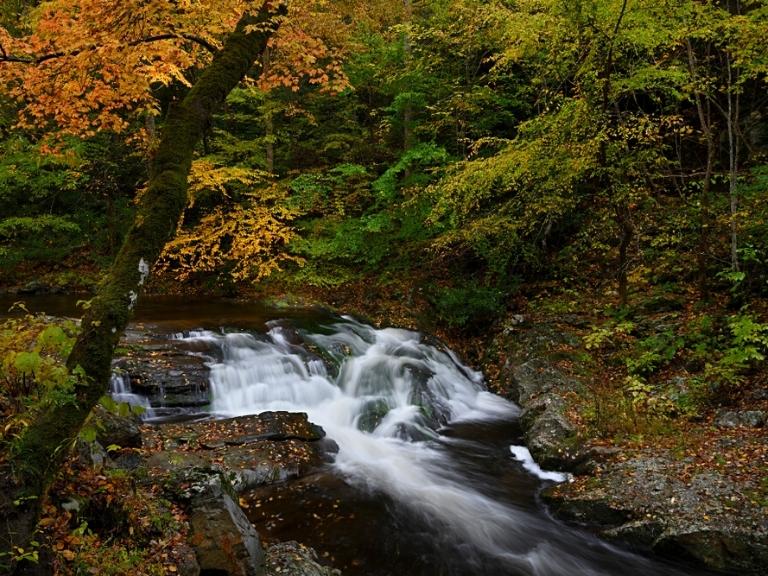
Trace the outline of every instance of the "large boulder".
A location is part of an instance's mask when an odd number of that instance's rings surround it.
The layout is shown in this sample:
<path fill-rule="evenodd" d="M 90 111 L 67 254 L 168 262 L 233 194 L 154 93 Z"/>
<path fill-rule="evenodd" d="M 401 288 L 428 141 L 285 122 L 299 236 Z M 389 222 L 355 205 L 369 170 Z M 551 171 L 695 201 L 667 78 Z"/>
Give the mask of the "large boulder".
<path fill-rule="evenodd" d="M 189 542 L 195 553 L 202 574 L 226 574 L 232 576 L 261 576 L 265 574 L 264 561 L 264 551 L 261 546 L 258 533 L 228 491 L 227 482 L 218 474 L 201 477 L 191 488 L 192 495 L 190 503 L 189 520 L 190 527 Z"/>
<path fill-rule="evenodd" d="M 92 414 L 93 422 L 96 428 L 96 437 L 101 445 L 107 447 L 112 445 L 116 445 L 122 448 L 138 448 L 142 446 L 142 435 L 136 418 L 120 416 L 109 411 L 102 407 L 97 405 L 94 409 Z"/>
<path fill-rule="evenodd" d="M 514 322 L 495 343 L 493 347 L 503 350 L 506 358 L 500 377 L 512 400 L 518 403 L 522 409 L 520 420 L 526 443 L 532 455 L 541 466 L 548 469 L 575 471 L 582 465 L 585 458 L 584 450 L 579 445 L 576 426 L 569 419 L 565 397 L 581 389 L 581 384 L 557 366 L 563 349 L 577 345 L 578 341 L 566 331 L 560 331 L 547 324 L 541 325 L 522 325 Z"/>
<path fill-rule="evenodd" d="M 187 469 L 205 467 L 215 469 L 226 475 L 237 492 L 263 485 L 281 482 L 298 477 L 307 471 L 324 463 L 327 459 L 326 451 L 333 448 L 332 443 L 326 441 L 323 429 L 309 421 L 305 413 L 265 412 L 261 414 L 228 419 L 178 423 L 145 427 L 147 444 L 155 452 L 147 459 L 147 467 L 158 474 L 174 476 Z"/>
<path fill-rule="evenodd" d="M 669 451 L 650 452 L 621 457 L 603 467 L 600 475 L 572 484 L 564 484 L 545 490 L 543 498 L 560 518 L 595 528 L 603 537 L 642 547 L 679 560 L 690 560 L 717 570 L 742 574 L 763 574 L 768 562 L 768 524 L 761 509 L 753 504 L 748 496 L 742 493 L 744 487 L 725 474 L 713 470 L 690 473 L 686 466 L 690 463 L 682 461 Z"/>

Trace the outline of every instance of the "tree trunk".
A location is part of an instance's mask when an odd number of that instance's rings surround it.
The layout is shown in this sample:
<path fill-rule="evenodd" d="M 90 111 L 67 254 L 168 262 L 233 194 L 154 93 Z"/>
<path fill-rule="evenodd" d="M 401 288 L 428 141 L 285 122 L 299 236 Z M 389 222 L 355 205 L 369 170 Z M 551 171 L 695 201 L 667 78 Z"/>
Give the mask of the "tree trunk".
<path fill-rule="evenodd" d="M 264 118 L 266 139 L 265 151 L 266 165 L 266 169 L 270 174 L 274 172 L 274 147 L 275 139 L 274 116 L 274 111 L 268 103 L 264 114 Z M 267 46 L 264 51 L 262 58 L 262 74 L 266 75 L 269 71 L 271 67 L 271 52 L 269 47 Z"/>
<path fill-rule="evenodd" d="M 413 145 L 413 119 L 414 115 L 412 103 L 408 100 L 403 111 L 403 149 L 406 153 Z M 406 68 L 409 66 L 412 56 L 412 50 L 410 34 L 407 30 L 403 37 L 403 48 Z M 411 0 L 403 0 L 404 4 L 405 14 L 406 21 L 410 24 L 412 19 L 412 9 Z M 406 178 L 409 174 L 410 170 L 406 167 Z"/>
<path fill-rule="evenodd" d="M 708 269 L 710 236 L 713 225 L 711 216 L 712 212 L 712 195 L 711 184 L 716 156 L 716 142 L 709 101 L 705 109 L 701 91 L 695 90 L 695 101 L 701 130 L 707 145 L 705 172 L 701 197 L 700 232 L 698 242 L 697 256 L 698 282 L 702 296 L 706 297 L 709 290 L 709 273 Z M 695 79 L 697 72 L 697 65 L 695 55 L 691 41 L 687 38 L 688 67 L 691 75 Z"/>
<path fill-rule="evenodd" d="M 625 201 L 622 204 L 615 207 L 616 216 L 621 232 L 618 263 L 618 289 L 620 306 L 625 307 L 628 303 L 628 276 L 629 262 L 628 251 L 634 237 L 635 229 L 632 219 L 631 210 Z"/>
<path fill-rule="evenodd" d="M 735 272 L 739 271 L 738 248 L 738 228 L 737 224 L 738 202 L 738 162 L 739 146 L 737 130 L 739 119 L 739 100 L 738 93 L 734 95 L 734 85 L 731 59 L 730 54 L 726 54 L 728 82 L 727 107 L 727 127 L 729 147 L 729 197 L 730 219 L 730 248 L 731 270 Z"/>
<path fill-rule="evenodd" d="M 180 104 L 171 110 L 152 164 L 148 189 L 142 198 L 136 218 L 107 276 L 100 286 L 90 308 L 84 316 L 80 334 L 66 363 L 77 383 L 72 403 L 50 402 L 27 428 L 6 456 L 5 463 L 0 473 L 0 518 L 4 519 L 0 533 L 0 567 L 7 562 L 15 546 L 26 548 L 34 533 L 46 492 L 93 407 L 107 391 L 114 349 L 130 318 L 142 286 L 166 243 L 173 235 L 187 202 L 187 180 L 195 150 L 212 115 L 264 51 L 267 41 L 279 25 L 269 4 L 265 2 L 258 13 L 244 15 L 219 52 Z M 255 26 L 257 31 L 246 33 L 246 26 Z"/>

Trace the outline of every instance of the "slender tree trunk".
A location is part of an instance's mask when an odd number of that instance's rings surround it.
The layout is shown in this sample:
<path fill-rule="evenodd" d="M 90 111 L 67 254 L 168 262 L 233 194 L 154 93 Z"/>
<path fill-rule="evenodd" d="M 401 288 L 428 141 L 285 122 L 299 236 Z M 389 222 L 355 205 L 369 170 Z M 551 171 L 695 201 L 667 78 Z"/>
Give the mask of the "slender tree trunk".
<path fill-rule="evenodd" d="M 711 216 L 712 194 L 711 185 L 716 153 L 716 144 L 709 101 L 707 107 L 705 108 L 701 92 L 698 89 L 695 93 L 695 101 L 701 130 L 706 143 L 706 158 L 705 171 L 701 199 L 701 219 L 697 255 L 698 281 L 702 295 L 706 295 L 709 289 L 708 258 L 710 233 L 712 228 Z M 695 78 L 697 71 L 696 58 L 691 41 L 687 38 L 688 65 L 691 76 Z"/>
<path fill-rule="evenodd" d="M 629 249 L 635 234 L 635 227 L 633 223 L 631 211 L 626 202 L 623 202 L 615 208 L 616 216 L 621 232 L 619 248 L 618 271 L 618 289 L 620 306 L 626 306 L 628 303 L 628 279 L 629 259 L 628 255 Z"/>
<path fill-rule="evenodd" d="M 407 102 L 403 111 L 403 122 L 404 126 L 403 133 L 403 143 L 404 151 L 408 150 L 412 147 L 413 133 L 412 135 L 413 121 L 413 107 L 411 102 Z M 412 51 L 410 35 L 406 32 L 403 38 L 403 47 L 406 65 L 411 61 Z M 409 24 L 412 16 L 412 7 L 411 0 L 403 0 L 405 11 L 405 18 Z"/>
<path fill-rule="evenodd" d="M 734 95 L 733 72 L 730 54 L 726 54 L 727 73 L 728 77 L 727 112 L 727 127 L 729 147 L 729 194 L 730 216 L 730 248 L 731 268 L 734 272 L 739 270 L 738 249 L 738 230 L 737 223 L 738 201 L 738 161 L 739 147 L 737 129 L 739 118 L 739 101 L 738 94 Z"/>
<path fill-rule="evenodd" d="M 274 142 L 275 138 L 274 131 L 274 112 L 268 104 L 264 116 L 266 139 L 265 152 L 266 168 L 269 173 L 274 173 Z M 264 51 L 262 59 L 262 74 L 266 76 L 271 66 L 271 52 L 269 47 L 267 46 Z"/>
<path fill-rule="evenodd" d="M 187 202 L 187 180 L 195 150 L 213 113 L 220 107 L 227 95 L 242 79 L 261 54 L 278 24 L 266 2 L 258 13 L 244 15 L 222 48 L 180 104 L 170 112 L 153 162 L 148 189 L 142 198 L 138 213 L 118 255 L 83 320 L 80 334 L 66 363 L 77 382 L 73 403 L 50 402 L 25 430 L 6 457 L 0 476 L 0 555 L 0 565 L 17 545 L 26 548 L 34 533 L 46 492 L 93 407 L 107 391 L 114 349 L 130 318 L 143 285 L 165 244 L 173 235 Z M 258 31 L 246 33 L 246 27 L 255 25 Z"/>
<path fill-rule="evenodd" d="M 611 189 L 614 197 L 614 209 L 617 223 L 621 232 L 619 243 L 618 268 L 618 289 L 620 306 L 626 306 L 628 302 L 628 271 L 629 263 L 628 252 L 633 239 L 635 230 L 631 217 L 631 211 L 628 198 L 624 197 L 615 198 L 617 186 L 611 179 L 603 177 L 606 181 L 603 186 Z M 628 0 L 623 0 L 609 43 L 608 50 L 601 75 L 603 80 L 602 89 L 602 114 L 609 124 L 615 126 L 622 122 L 621 111 L 614 102 L 615 110 L 613 119 L 609 116 L 610 98 L 615 43 L 628 8 Z M 600 150 L 601 164 L 606 165 L 608 160 L 606 156 L 606 143 L 602 141 Z"/>

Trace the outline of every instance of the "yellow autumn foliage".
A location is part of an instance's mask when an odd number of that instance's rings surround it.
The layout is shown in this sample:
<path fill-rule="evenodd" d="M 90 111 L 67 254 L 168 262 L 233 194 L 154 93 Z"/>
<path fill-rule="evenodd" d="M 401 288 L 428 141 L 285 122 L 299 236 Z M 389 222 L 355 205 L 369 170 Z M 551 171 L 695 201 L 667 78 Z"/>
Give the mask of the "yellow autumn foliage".
<path fill-rule="evenodd" d="M 167 244 L 157 264 L 157 271 L 162 274 L 168 274 L 180 281 L 188 280 L 193 274 L 227 270 L 232 279 L 240 281 L 261 279 L 280 269 L 281 264 L 288 261 L 301 262 L 297 258 L 286 253 L 284 248 L 296 235 L 290 224 L 300 213 L 296 210 L 286 207 L 282 201 L 285 195 L 280 187 L 267 184 L 266 173 L 244 167 L 219 167 L 205 159 L 194 161 L 190 176 L 188 208 L 192 208 L 199 196 L 205 192 L 216 194 L 221 202 L 213 211 L 202 217 L 196 225 L 186 229 L 180 224 L 176 237 Z M 252 190 L 241 195 L 238 202 L 233 201 L 231 191 L 235 188 Z"/>
<path fill-rule="evenodd" d="M 281 268 L 281 263 L 298 260 L 294 257 L 285 253 L 283 249 L 296 234 L 288 224 L 296 215 L 289 210 L 281 207 L 266 207 L 252 204 L 247 206 L 235 205 L 229 208 L 218 207 L 210 214 L 204 217 L 193 229 L 181 231 L 166 247 L 158 265 L 158 271 L 172 274 L 176 279 L 184 281 L 197 272 L 212 272 L 228 268 L 232 278 L 236 280 L 258 280 Z"/>

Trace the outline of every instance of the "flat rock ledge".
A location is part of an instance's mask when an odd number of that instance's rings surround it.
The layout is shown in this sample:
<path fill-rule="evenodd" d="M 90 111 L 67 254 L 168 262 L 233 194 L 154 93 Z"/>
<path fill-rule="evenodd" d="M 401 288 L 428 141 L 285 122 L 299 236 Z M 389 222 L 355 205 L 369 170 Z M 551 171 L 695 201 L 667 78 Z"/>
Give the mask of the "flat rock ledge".
<path fill-rule="evenodd" d="M 765 502 L 754 502 L 743 483 L 736 483 L 723 474 L 710 471 L 690 475 L 675 454 L 660 449 L 645 453 L 623 454 L 618 448 L 586 446 L 568 415 L 567 402 L 568 395 L 584 393 L 584 383 L 557 368 L 562 359 L 576 360 L 580 342 L 571 329 L 577 322 L 563 321 L 533 325 L 517 321 L 496 337 L 490 348 L 502 358 L 501 383 L 522 409 L 520 420 L 526 443 L 535 459 L 543 468 L 572 472 L 576 481 L 547 488 L 542 495 L 554 515 L 594 531 L 603 537 L 678 560 L 698 564 L 723 573 L 761 575 L 768 571 L 768 513 Z M 723 428 L 766 426 L 766 414 L 757 412 L 739 413 L 724 412 L 718 415 L 716 426 Z"/>
<path fill-rule="evenodd" d="M 228 419 L 140 426 L 140 438 L 135 439 L 135 420 L 105 414 L 100 409 L 96 417 L 108 424 L 109 441 L 129 430 L 135 446 L 142 446 L 143 458 L 134 450 L 127 450 L 139 460 L 126 466 L 118 460 L 112 460 L 102 448 L 95 454 L 93 448 L 102 446 L 97 442 L 80 446 L 82 461 L 94 466 L 115 466 L 138 471 L 163 489 L 165 497 L 184 506 L 189 518 L 188 552 L 178 573 L 184 576 L 195 576 L 219 574 L 233 576 L 341 576 L 339 571 L 320 564 L 314 550 L 295 542 L 277 543 L 267 548 L 263 545 L 255 528 L 240 506 L 240 494 L 245 491 L 298 478 L 323 465 L 328 460 L 328 453 L 336 448 L 333 442 L 326 439 L 323 429 L 311 423 L 304 413 L 274 412 Z"/>
<path fill-rule="evenodd" d="M 768 563 L 768 518 L 765 507 L 753 501 L 744 491 L 744 486 L 715 471 L 686 474 L 685 463 L 664 450 L 652 454 L 639 452 L 621 461 L 610 462 L 599 475 L 556 486 L 543 492 L 543 497 L 555 514 L 566 520 L 593 528 L 605 539 L 623 542 L 679 560 L 702 564 L 714 570 L 736 574 L 764 574 Z"/>

